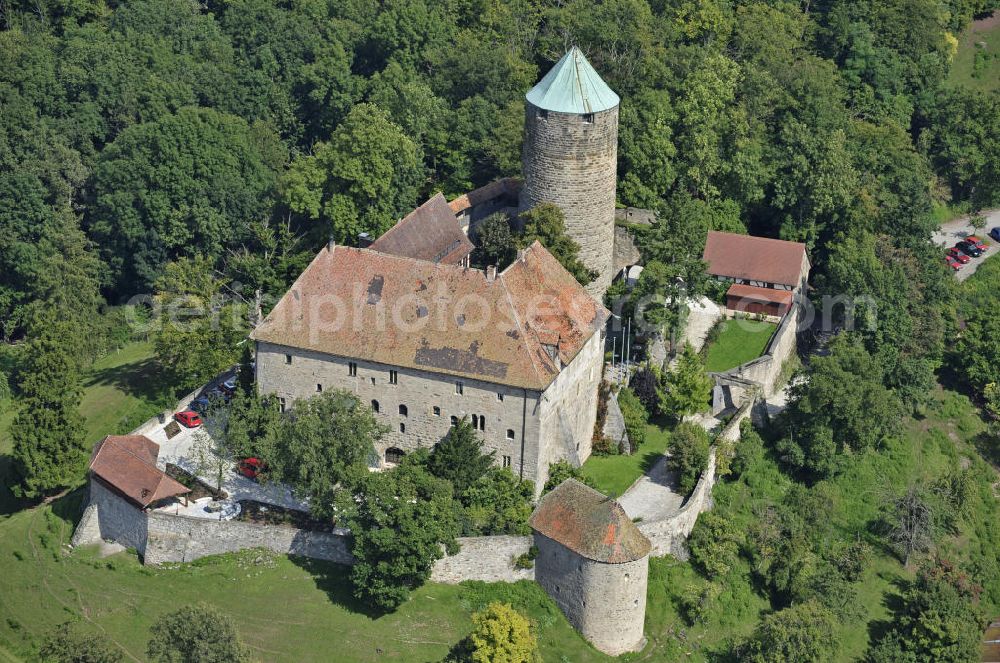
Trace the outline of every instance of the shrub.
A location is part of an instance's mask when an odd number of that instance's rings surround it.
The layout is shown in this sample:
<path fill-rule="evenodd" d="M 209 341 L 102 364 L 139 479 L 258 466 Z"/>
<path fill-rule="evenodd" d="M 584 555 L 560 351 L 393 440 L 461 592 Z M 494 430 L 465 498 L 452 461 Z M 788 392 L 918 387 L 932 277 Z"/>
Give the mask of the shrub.
<path fill-rule="evenodd" d="M 735 527 L 727 518 L 713 511 L 709 511 L 700 515 L 692 531 L 688 541 L 692 563 L 709 578 L 713 579 L 728 574 L 738 560 L 739 548 Z"/>
<path fill-rule="evenodd" d="M 470 651 L 469 660 L 475 663 L 535 663 L 540 660 L 536 638 L 532 632 L 529 621 L 508 603 L 492 602 L 485 609 L 472 615 L 473 629 L 469 637 Z"/>
<path fill-rule="evenodd" d="M 589 486 L 594 487 L 593 481 L 588 477 L 584 476 L 579 468 L 573 466 L 567 461 L 561 460 L 549 465 L 548 472 L 549 476 L 543 488 L 543 495 L 556 487 L 569 478 L 573 478 Z"/>
<path fill-rule="evenodd" d="M 816 601 L 807 601 L 764 617 L 740 652 L 739 660 L 751 663 L 807 663 L 831 660 L 838 647 L 834 632 L 837 625 L 834 615 Z"/>
<path fill-rule="evenodd" d="M 595 455 L 602 456 L 618 455 L 620 452 L 619 444 L 607 437 L 601 436 L 593 440 L 592 451 Z"/>
<path fill-rule="evenodd" d="M 538 550 L 537 546 L 532 545 L 528 551 L 516 557 L 514 563 L 515 568 L 522 569 L 529 569 L 533 568 L 535 559 L 537 558 Z"/>
<path fill-rule="evenodd" d="M 643 367 L 634 374 L 629 383 L 629 387 L 640 401 L 649 413 L 654 415 L 659 414 L 662 395 L 660 387 L 660 377 L 656 369 L 648 367 Z"/>
<path fill-rule="evenodd" d="M 508 468 L 492 467 L 460 496 L 461 503 L 465 505 L 466 527 L 465 535 L 470 536 L 507 534 L 514 535 L 524 535 L 530 533 L 528 521 L 532 511 L 532 501 L 534 490 L 532 482 L 525 480 L 519 480 Z"/>
<path fill-rule="evenodd" d="M 642 403 L 629 388 L 622 388 L 618 394 L 618 403 L 624 419 L 626 431 L 628 435 L 630 444 L 634 450 L 645 441 L 646 427 L 648 420 L 648 413 Z"/>
<path fill-rule="evenodd" d="M 707 466 L 710 452 L 710 442 L 707 432 L 698 425 L 690 423 L 682 423 L 672 432 L 670 440 L 670 455 L 668 459 L 668 468 L 677 473 L 678 484 L 682 492 L 687 493 L 693 490 L 700 476 Z"/>
<path fill-rule="evenodd" d="M 40 659 L 45 663 L 119 663 L 122 659 L 122 653 L 104 637 L 84 630 L 77 624 L 67 623 L 58 627 L 48 635 L 39 651 Z"/>

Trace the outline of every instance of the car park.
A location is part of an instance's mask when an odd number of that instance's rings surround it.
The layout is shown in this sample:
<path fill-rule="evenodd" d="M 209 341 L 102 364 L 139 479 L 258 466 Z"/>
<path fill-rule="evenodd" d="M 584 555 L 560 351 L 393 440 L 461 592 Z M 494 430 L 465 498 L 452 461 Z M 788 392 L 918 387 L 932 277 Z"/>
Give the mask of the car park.
<path fill-rule="evenodd" d="M 195 428 L 200 427 L 203 423 L 199 414 L 192 410 L 185 410 L 175 414 L 174 416 L 175 420 L 188 428 Z"/>
<path fill-rule="evenodd" d="M 951 248 L 947 250 L 946 255 L 951 258 L 962 264 L 970 262 L 971 258 L 963 252 L 956 246 Z"/>
<path fill-rule="evenodd" d="M 984 253 L 976 245 L 968 241 L 964 240 L 956 243 L 956 248 L 960 249 L 962 252 L 971 257 L 979 257 Z"/>

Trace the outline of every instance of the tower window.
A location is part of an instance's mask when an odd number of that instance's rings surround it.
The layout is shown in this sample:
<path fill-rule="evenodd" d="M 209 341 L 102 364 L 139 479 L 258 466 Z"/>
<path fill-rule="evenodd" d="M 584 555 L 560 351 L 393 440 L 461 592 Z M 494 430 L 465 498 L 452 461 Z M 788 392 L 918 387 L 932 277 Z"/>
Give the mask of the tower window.
<path fill-rule="evenodd" d="M 285 364 L 291 364 L 292 362 L 292 355 L 288 354 L 286 354 L 285 357 Z"/>
<path fill-rule="evenodd" d="M 402 404 L 401 403 L 398 407 L 398 412 L 400 416 L 407 417 L 408 415 L 408 409 L 406 405 Z"/>
<path fill-rule="evenodd" d="M 502 466 L 505 468 L 510 468 L 511 466 L 511 456 L 507 455 L 503 455 L 505 456 L 502 456 Z"/>
<path fill-rule="evenodd" d="M 286 399 L 284 398 L 279 398 L 280 411 L 282 412 L 282 413 L 286 411 Z"/>
<path fill-rule="evenodd" d="M 508 441 L 513 441 L 515 438 L 515 431 L 512 429 L 507 429 L 506 433 L 506 437 Z"/>
<path fill-rule="evenodd" d="M 349 376 L 354 377 L 358 376 L 357 375 L 357 364 L 354 362 L 349 362 L 348 366 L 349 370 Z"/>
<path fill-rule="evenodd" d="M 472 426 L 475 430 L 479 428 L 479 418 L 477 414 L 472 414 Z"/>
<path fill-rule="evenodd" d="M 454 416 L 454 415 L 450 417 L 450 424 L 453 428 L 454 427 L 458 425 L 458 420 L 457 416 Z"/>
<path fill-rule="evenodd" d="M 498 401 L 503 402 L 504 400 L 504 395 L 502 392 L 498 392 L 497 395 L 497 397 Z"/>
<path fill-rule="evenodd" d="M 441 408 L 438 406 L 433 406 L 432 411 L 433 415 L 436 416 L 441 416 Z"/>
<path fill-rule="evenodd" d="M 323 389 L 322 384 L 317 384 L 316 387 L 316 392 L 319 393 L 323 391 Z"/>
<path fill-rule="evenodd" d="M 398 464 L 402 460 L 405 455 L 404 451 L 395 447 L 391 447 L 386 450 L 385 455 L 385 462 L 393 464 Z"/>
<path fill-rule="evenodd" d="M 583 122 L 588 124 L 592 124 L 594 121 L 594 116 L 592 113 L 588 113 L 583 115 Z"/>
<path fill-rule="evenodd" d="M 545 109 L 539 109 L 538 116 L 539 119 L 543 120 L 547 120 L 548 118 L 548 111 Z"/>
<path fill-rule="evenodd" d="M 485 430 L 485 415 L 479 415 L 478 420 L 478 430 L 483 431 Z M 474 418 L 475 420 L 475 416 L 474 414 Z"/>
<path fill-rule="evenodd" d="M 371 400 L 371 406 L 374 413 L 379 413 L 380 409 L 379 401 L 375 400 Z"/>
<path fill-rule="evenodd" d="M 398 372 L 395 370 L 389 370 L 389 383 L 394 385 L 398 383 Z"/>
<path fill-rule="evenodd" d="M 464 391 L 464 386 L 463 382 L 459 381 L 455 381 L 455 393 L 459 395 L 462 395 Z"/>
<path fill-rule="evenodd" d="M 406 432 L 405 423 L 400 423 L 399 426 L 399 431 L 400 433 L 404 433 Z"/>

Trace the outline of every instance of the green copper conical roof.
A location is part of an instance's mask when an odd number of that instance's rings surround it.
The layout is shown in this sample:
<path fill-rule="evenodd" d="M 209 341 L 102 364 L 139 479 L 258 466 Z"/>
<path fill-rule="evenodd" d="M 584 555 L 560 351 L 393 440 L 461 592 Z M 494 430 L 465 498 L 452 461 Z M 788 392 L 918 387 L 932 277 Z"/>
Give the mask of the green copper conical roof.
<path fill-rule="evenodd" d="M 526 96 L 527 101 L 539 108 L 554 112 L 582 114 L 596 113 L 616 107 L 620 101 L 618 95 L 610 89 L 590 64 L 580 50 L 574 45 Z"/>

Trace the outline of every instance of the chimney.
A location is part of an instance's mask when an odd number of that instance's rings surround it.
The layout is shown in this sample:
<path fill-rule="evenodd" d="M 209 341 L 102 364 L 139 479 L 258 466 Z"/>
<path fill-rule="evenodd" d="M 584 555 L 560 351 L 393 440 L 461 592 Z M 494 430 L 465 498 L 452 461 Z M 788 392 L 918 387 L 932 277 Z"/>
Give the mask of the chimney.
<path fill-rule="evenodd" d="M 332 234 L 331 234 L 328 240 L 327 246 L 327 250 L 331 252 L 332 252 L 336 245 L 336 242 Z"/>
<path fill-rule="evenodd" d="M 360 232 L 357 237 L 358 243 L 358 248 L 365 248 L 369 247 L 373 243 L 368 232 Z"/>
<path fill-rule="evenodd" d="M 489 283 L 495 281 L 497 273 L 497 265 L 488 265 L 485 271 L 486 275 L 486 279 Z"/>

